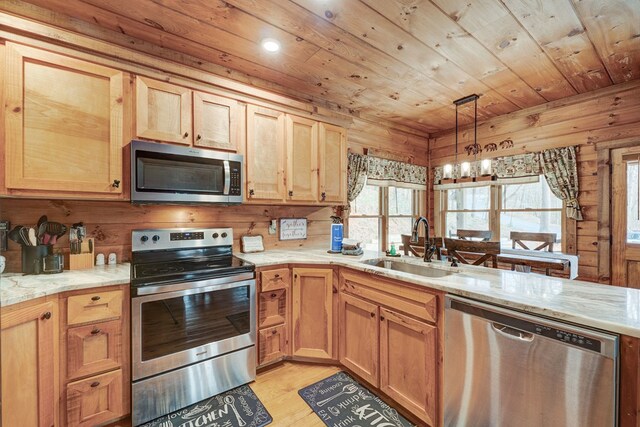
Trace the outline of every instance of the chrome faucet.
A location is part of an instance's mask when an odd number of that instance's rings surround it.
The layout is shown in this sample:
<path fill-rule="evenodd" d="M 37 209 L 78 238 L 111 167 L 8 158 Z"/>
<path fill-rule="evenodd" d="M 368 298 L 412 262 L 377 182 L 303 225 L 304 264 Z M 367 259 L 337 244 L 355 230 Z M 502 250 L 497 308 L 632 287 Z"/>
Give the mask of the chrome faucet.
<path fill-rule="evenodd" d="M 430 245 L 429 230 L 429 225 L 428 221 L 426 217 L 420 216 L 414 223 L 410 242 L 415 243 L 419 242 L 418 230 L 420 223 L 424 224 L 425 228 L 424 254 L 423 262 L 431 262 L 431 259 L 436 250 L 436 245 Z"/>

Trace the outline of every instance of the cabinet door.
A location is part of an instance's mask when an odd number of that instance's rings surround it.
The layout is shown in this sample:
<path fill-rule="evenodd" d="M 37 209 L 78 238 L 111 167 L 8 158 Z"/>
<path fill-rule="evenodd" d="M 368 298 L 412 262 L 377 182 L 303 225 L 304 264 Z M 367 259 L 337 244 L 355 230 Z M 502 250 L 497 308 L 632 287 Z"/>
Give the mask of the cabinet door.
<path fill-rule="evenodd" d="M 293 268 L 294 278 L 293 286 L 292 321 L 293 325 L 292 352 L 293 356 L 308 357 L 324 359 L 333 359 L 333 353 L 333 271 L 329 269 L 303 268 Z"/>
<path fill-rule="evenodd" d="M 320 188 L 320 202 L 346 203 L 347 175 L 347 162 L 346 131 L 342 128 L 324 123 L 320 123 L 319 131 L 320 161 L 319 166 Z"/>
<path fill-rule="evenodd" d="M 5 82 L 6 104 L 5 132 L 6 140 L 6 185 L 8 189 L 58 191 L 82 193 L 122 194 L 122 149 L 124 141 L 123 120 L 123 108 L 124 74 L 120 71 L 60 55 L 10 43 L 6 43 L 6 77 Z"/>
<path fill-rule="evenodd" d="M 198 92 L 194 92 L 193 96 L 194 146 L 217 149 L 222 150 L 237 151 L 238 137 L 238 103 L 234 100 L 209 94 Z"/>
<path fill-rule="evenodd" d="M 437 348 L 437 328 L 427 324 L 397 313 L 381 308 L 380 313 L 381 326 L 380 331 L 380 389 L 392 398 L 431 426 L 435 425 L 437 418 L 437 396 L 436 392 L 438 355 Z"/>
<path fill-rule="evenodd" d="M 106 371 L 120 367 L 121 363 L 122 343 L 120 320 L 105 322 L 79 327 L 69 328 L 67 332 L 67 379 L 73 379 Z"/>
<path fill-rule="evenodd" d="M 284 137 L 285 131 L 284 126 L 285 114 L 274 110 L 248 105 L 247 110 L 247 145 L 245 162 L 247 171 L 247 199 L 252 200 L 266 200 L 283 201 L 285 197 L 284 172 L 284 149 L 285 141 Z"/>
<path fill-rule="evenodd" d="M 259 331 L 259 348 L 258 365 L 261 365 L 282 359 L 288 354 L 287 347 L 287 330 L 286 325 L 280 325 L 275 327 L 264 329 Z"/>
<path fill-rule="evenodd" d="M 192 125 L 192 115 L 191 90 L 168 83 L 138 76 L 136 80 L 136 128 L 138 137 L 190 145 L 192 141 L 191 129 Z"/>
<path fill-rule="evenodd" d="M 97 426 L 103 422 L 118 418 L 123 415 L 122 394 L 122 370 L 110 372 L 67 384 L 67 426 L 72 427 L 80 426 L 85 427 Z"/>
<path fill-rule="evenodd" d="M 318 200 L 318 122 L 311 120 L 294 116 L 287 115 L 287 166 L 286 175 L 287 189 L 287 199 L 295 201 L 304 201 L 313 202 Z"/>
<path fill-rule="evenodd" d="M 341 364 L 345 366 L 374 386 L 378 388 L 379 343 L 379 306 L 345 294 L 340 294 L 340 340 L 339 351 Z"/>
<path fill-rule="evenodd" d="M 2 315 L 0 324 L 2 328 L 0 336 L 1 343 L 2 411 L 2 426 L 32 426 L 49 427 L 55 424 L 55 405 L 57 404 L 54 369 L 57 349 L 55 331 L 57 327 L 57 308 L 55 302 L 47 302 Z"/>

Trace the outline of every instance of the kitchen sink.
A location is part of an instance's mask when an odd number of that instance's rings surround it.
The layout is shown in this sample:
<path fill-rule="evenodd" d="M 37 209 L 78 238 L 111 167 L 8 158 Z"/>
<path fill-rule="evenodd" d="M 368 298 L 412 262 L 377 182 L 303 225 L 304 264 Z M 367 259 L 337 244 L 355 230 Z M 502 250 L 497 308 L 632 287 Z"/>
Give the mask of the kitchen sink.
<path fill-rule="evenodd" d="M 453 274 L 453 272 L 436 268 L 426 265 L 421 265 L 398 261 L 383 259 L 370 259 L 372 260 L 363 261 L 364 264 L 407 273 L 414 274 L 426 277 L 444 277 Z"/>

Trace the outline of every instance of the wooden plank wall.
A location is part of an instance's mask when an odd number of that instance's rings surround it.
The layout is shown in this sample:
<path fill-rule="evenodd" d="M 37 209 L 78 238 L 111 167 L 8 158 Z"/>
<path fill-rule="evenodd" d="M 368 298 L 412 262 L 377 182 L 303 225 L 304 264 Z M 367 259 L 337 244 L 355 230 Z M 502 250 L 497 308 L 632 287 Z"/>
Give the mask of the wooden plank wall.
<path fill-rule="evenodd" d="M 568 252 L 574 251 L 580 256 L 579 267 L 579 279 L 598 282 L 598 205 L 601 199 L 598 192 L 597 144 L 605 142 L 637 137 L 640 145 L 640 81 L 634 81 L 579 95 L 501 116 L 478 124 L 478 142 L 483 148 L 490 143 L 498 144 L 498 151 L 480 153 L 479 158 L 501 157 L 528 152 L 537 152 L 549 148 L 575 145 L 579 147 L 578 156 L 579 182 L 580 188 L 579 199 L 585 221 L 576 222 L 577 235 L 575 247 L 568 248 Z M 455 145 L 455 132 L 449 131 L 432 135 L 430 142 L 430 157 L 431 167 L 454 161 Z M 473 140 L 473 128 L 467 126 L 459 130 L 458 161 L 473 160 L 463 149 Z M 500 142 L 509 139 L 513 141 L 513 148 L 500 149 Z M 433 207 L 433 191 L 429 196 Z"/>

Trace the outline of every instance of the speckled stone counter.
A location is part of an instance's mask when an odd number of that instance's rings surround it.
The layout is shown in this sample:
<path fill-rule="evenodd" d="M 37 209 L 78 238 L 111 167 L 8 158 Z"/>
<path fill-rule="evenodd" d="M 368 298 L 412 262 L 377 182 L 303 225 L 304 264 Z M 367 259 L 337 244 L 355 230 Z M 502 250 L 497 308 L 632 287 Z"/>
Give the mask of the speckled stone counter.
<path fill-rule="evenodd" d="M 41 297 L 69 291 L 105 286 L 128 284 L 130 280 L 130 264 L 123 263 L 112 266 L 100 266 L 85 270 L 67 271 L 57 274 L 24 275 L 20 273 L 4 273 L 0 275 L 0 306 L 6 306 Z"/>
<path fill-rule="evenodd" d="M 602 285 L 586 282 L 510 271 L 468 266 L 453 268 L 439 262 L 430 263 L 428 267 L 453 271 L 449 276 L 434 278 L 380 268 L 361 263 L 367 259 L 379 257 L 379 253 L 369 252 L 360 257 L 327 254 L 324 250 L 301 250 L 295 251 L 271 250 L 263 253 L 237 255 L 259 267 L 287 264 L 333 265 L 346 267 L 470 298 L 556 319 L 632 336 L 640 338 L 640 290 Z M 74 290 L 130 283 L 130 265 L 125 263 L 112 267 L 107 266 L 91 269 L 51 275 L 25 276 L 13 273 L 0 275 L 0 304 L 5 306 L 52 294 Z M 398 260 L 424 265 L 421 259 L 403 258 Z"/>
<path fill-rule="evenodd" d="M 327 264 L 350 267 L 361 271 L 399 280 L 466 297 L 560 320 L 592 327 L 640 338 L 640 290 L 603 285 L 587 282 L 480 267 L 465 266 L 453 269 L 446 264 L 435 262 L 428 265 L 432 268 L 455 270 L 453 274 L 438 279 L 371 266 L 361 262 L 367 259 L 378 257 L 377 253 L 366 253 L 360 257 L 354 257 L 328 254 L 324 251 L 294 251 L 274 250 L 255 254 L 242 254 L 241 257 L 261 267 L 286 263 Z M 402 257 L 401 261 L 424 264 L 420 259 Z"/>

